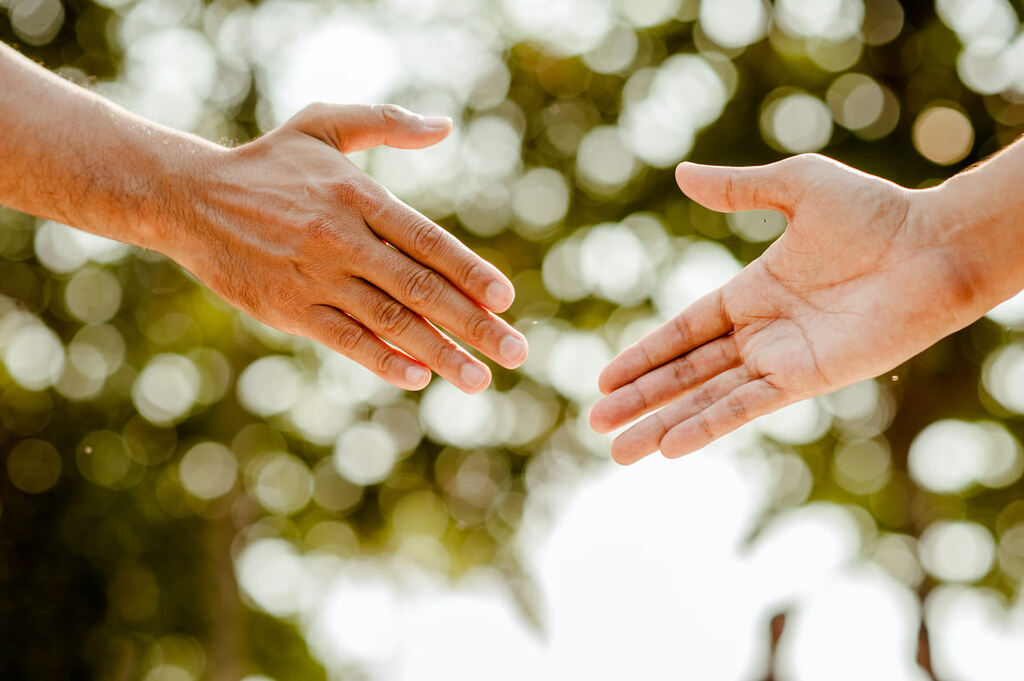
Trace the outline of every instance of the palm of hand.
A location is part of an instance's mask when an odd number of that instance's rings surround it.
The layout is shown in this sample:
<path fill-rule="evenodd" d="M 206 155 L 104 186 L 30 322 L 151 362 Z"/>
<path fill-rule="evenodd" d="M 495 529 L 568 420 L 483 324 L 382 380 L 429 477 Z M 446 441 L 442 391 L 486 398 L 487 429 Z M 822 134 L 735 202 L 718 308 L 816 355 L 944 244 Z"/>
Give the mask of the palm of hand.
<path fill-rule="evenodd" d="M 952 299 L 970 295 L 958 282 L 952 262 L 940 244 L 926 241 L 916 193 L 818 157 L 798 157 L 770 166 L 736 172 L 720 168 L 695 178 L 680 178 L 681 185 L 695 199 L 716 210 L 774 208 L 787 214 L 789 225 L 784 235 L 730 282 L 620 354 L 602 374 L 601 387 L 609 395 L 595 406 L 590 419 L 596 430 L 608 431 L 665 406 L 618 437 L 612 447 L 615 459 L 627 464 L 659 448 L 669 457 L 688 453 L 762 414 L 806 397 L 822 394 L 889 369 L 967 322 L 955 313 L 962 306 L 935 302 L 938 292 L 949 292 Z"/>

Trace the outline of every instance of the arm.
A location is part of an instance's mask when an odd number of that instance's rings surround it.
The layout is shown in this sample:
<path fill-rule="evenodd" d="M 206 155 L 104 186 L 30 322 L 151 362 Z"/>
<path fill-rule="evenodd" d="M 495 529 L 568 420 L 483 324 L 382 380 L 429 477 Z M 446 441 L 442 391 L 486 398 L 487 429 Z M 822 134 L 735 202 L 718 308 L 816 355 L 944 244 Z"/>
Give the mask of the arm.
<path fill-rule="evenodd" d="M 401 388 L 418 389 L 428 384 L 431 369 L 469 393 L 484 389 L 491 379 L 488 369 L 427 320 L 431 320 L 506 367 L 518 366 L 526 358 L 525 338 L 493 313 L 507 310 L 515 294 L 508 279 L 435 224 L 401 202 L 352 164 L 343 154 L 381 145 L 412 149 L 432 145 L 447 136 L 452 123 L 447 119 L 425 118 L 396 107 L 313 105 L 264 137 L 233 150 L 148 122 L 42 69 L 0 43 L 0 204 L 169 255 L 229 302 L 271 326 L 318 341 L 354 359 Z"/>
<path fill-rule="evenodd" d="M 619 354 L 600 375 L 600 387 L 605 396 L 591 411 L 591 425 L 605 433 L 660 408 L 618 436 L 611 447 L 614 459 L 628 464 L 659 449 L 669 458 L 690 453 L 757 417 L 804 398 L 823 394 L 887 371 L 947 335 L 970 324 L 994 306 L 1024 288 L 1024 141 L 1017 142 L 989 161 L 929 190 L 910 190 L 817 155 L 798 156 L 763 167 L 735 168 L 681 164 L 677 170 L 677 183 L 692 199 L 716 211 L 771 209 L 783 212 L 790 222 L 783 236 L 733 279 Z"/>

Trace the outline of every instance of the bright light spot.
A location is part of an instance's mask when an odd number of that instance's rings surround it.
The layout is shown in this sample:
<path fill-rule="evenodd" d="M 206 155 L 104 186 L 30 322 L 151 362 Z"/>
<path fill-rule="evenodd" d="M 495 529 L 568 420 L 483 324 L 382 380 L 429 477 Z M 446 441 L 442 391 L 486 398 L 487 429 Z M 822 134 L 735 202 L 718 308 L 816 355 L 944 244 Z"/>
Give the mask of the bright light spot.
<path fill-rule="evenodd" d="M 1016 327 L 1024 325 L 1024 289 L 1021 292 L 996 306 L 988 312 L 985 316 L 998 324 L 1008 327 Z"/>
<path fill-rule="evenodd" d="M 823 398 L 826 407 L 838 418 L 848 421 L 856 421 L 869 417 L 874 411 L 878 403 L 880 391 L 877 382 L 872 379 L 868 379 L 848 386 Z"/>
<path fill-rule="evenodd" d="M 463 158 L 469 175 L 473 177 L 485 177 L 499 179 L 509 178 L 517 171 L 521 163 L 522 147 L 520 134 L 506 118 L 494 115 L 477 117 L 470 123 L 465 133 L 463 148 Z"/>
<path fill-rule="evenodd" d="M 606 343 L 596 334 L 573 331 L 562 334 L 550 352 L 547 364 L 547 373 L 551 386 L 567 397 L 580 403 L 598 395 L 597 376 L 611 358 L 611 353 Z"/>
<path fill-rule="evenodd" d="M 895 39 L 902 31 L 904 24 L 905 14 L 898 0 L 876 0 L 868 4 L 863 30 L 865 43 L 874 46 L 885 44 Z"/>
<path fill-rule="evenodd" d="M 860 29 L 864 18 L 864 5 L 862 0 L 777 0 L 775 17 L 780 26 L 788 33 L 797 37 L 818 38 L 833 42 L 838 42 L 856 35 Z"/>
<path fill-rule="evenodd" d="M 872 125 L 882 116 L 885 106 L 885 93 L 881 86 L 869 76 L 856 73 L 847 73 L 838 77 L 829 87 L 826 98 L 834 119 L 841 125 L 852 130 L 860 130 Z"/>
<path fill-rule="evenodd" d="M 761 432 L 775 440 L 791 444 L 806 444 L 816 441 L 826 433 L 831 423 L 830 414 L 822 408 L 819 399 L 810 398 L 794 403 L 757 419 L 757 427 Z"/>
<path fill-rule="evenodd" d="M 595 72 L 605 74 L 619 73 L 627 68 L 632 63 L 636 56 L 638 47 L 638 41 L 635 31 L 619 26 L 612 29 L 601 43 L 581 57 L 583 62 Z"/>
<path fill-rule="evenodd" d="M 17 443 L 7 455 L 6 464 L 8 478 L 15 487 L 30 494 L 38 494 L 51 489 L 59 480 L 62 468 L 62 461 L 59 453 L 49 442 L 36 439 L 26 439 Z"/>
<path fill-rule="evenodd" d="M 54 332 L 39 322 L 26 324 L 15 330 L 7 342 L 3 352 L 3 360 L 9 374 L 17 383 L 31 390 L 42 390 L 56 383 L 64 370 L 65 352 L 62 343 Z"/>
<path fill-rule="evenodd" d="M 67 309 L 73 316 L 85 323 L 102 323 L 114 316 L 120 307 L 122 290 L 119 280 L 108 270 L 89 268 L 77 272 L 67 284 L 64 294 Z"/>
<path fill-rule="evenodd" d="M 262 610 L 279 617 L 286 617 L 295 613 L 300 605 L 300 591 L 305 581 L 305 571 L 292 543 L 279 539 L 259 539 L 243 549 L 236 562 L 236 570 L 240 587 Z"/>
<path fill-rule="evenodd" d="M 335 469 L 347 480 L 357 485 L 369 485 L 379 483 L 388 477 L 397 461 L 399 452 L 394 440 L 386 430 L 377 424 L 371 423 L 360 423 L 349 428 L 340 436 L 334 448 L 333 459 Z"/>
<path fill-rule="evenodd" d="M 292 358 L 278 355 L 262 357 L 251 363 L 240 375 L 237 382 L 237 393 L 242 406 L 252 413 L 259 416 L 270 416 L 290 409 L 302 395 L 303 382 L 299 370 Z"/>
<path fill-rule="evenodd" d="M 306 105 L 316 102 L 342 102 L 356 104 L 374 104 L 387 101 L 394 90 L 401 85 L 402 73 L 400 57 L 392 36 L 374 23 L 350 11 L 341 10 L 306 28 L 300 40 L 295 40 L 284 52 L 264 61 L 263 65 L 268 73 L 267 86 L 276 124 L 282 123 Z"/>
<path fill-rule="evenodd" d="M 1005 408 L 1017 414 L 1024 414 L 1024 342 L 1017 342 L 998 349 L 987 357 L 983 366 L 983 383 L 985 390 Z"/>
<path fill-rule="evenodd" d="M 789 619 L 778 649 L 777 673 L 780 678 L 802 681 L 827 678 L 839 681 L 859 681 L 870 678 L 883 678 L 901 681 L 917 681 L 922 676 L 915 662 L 919 609 L 914 593 L 876 568 L 863 568 L 847 573 L 830 582 L 797 607 Z M 873 622 L 866 628 L 864 622 Z"/>
<path fill-rule="evenodd" d="M 1015 681 L 1024 665 L 1024 648 L 1020 643 L 1024 638 L 1024 619 L 1019 608 L 1006 608 L 1004 596 L 991 589 L 973 588 L 962 585 L 940 585 L 929 594 L 925 604 L 925 611 L 931 646 L 933 667 L 937 678 L 973 681 Z"/>
<path fill-rule="evenodd" d="M 577 152 L 577 161 L 576 165 L 578 177 L 587 186 L 601 193 L 613 193 L 619 190 L 632 178 L 635 168 L 635 159 L 621 140 L 618 128 L 611 126 L 599 126 L 589 131 L 580 142 Z"/>
<path fill-rule="evenodd" d="M 761 129 L 767 139 L 774 142 L 785 151 L 796 153 L 818 151 L 828 143 L 832 134 L 832 116 L 827 106 L 818 98 L 805 93 L 794 93 L 772 101 L 763 110 L 761 116 Z"/>
<path fill-rule="evenodd" d="M 159 664 L 150 669 L 143 679 L 143 681 L 195 681 L 195 677 L 187 670 L 180 666 L 173 664 Z"/>
<path fill-rule="evenodd" d="M 606 299 L 625 306 L 636 305 L 647 297 L 653 283 L 651 273 L 652 265 L 639 238 L 629 227 L 621 224 L 605 224 L 591 228 L 584 237 L 580 247 L 580 270 L 583 280 L 590 289 Z"/>
<path fill-rule="evenodd" d="M 724 246 L 714 242 L 702 240 L 688 246 L 684 252 L 668 267 L 653 296 L 655 307 L 662 319 L 668 319 L 693 302 L 727 282 L 741 270 L 742 266 Z"/>
<path fill-rule="evenodd" d="M 293 455 L 282 452 L 269 456 L 258 469 L 253 492 L 261 504 L 270 512 L 279 515 L 289 515 L 303 509 L 312 497 L 313 485 L 312 476 L 305 462 Z"/>
<path fill-rule="evenodd" d="M 228 493 L 234 486 L 238 469 L 238 464 L 233 452 L 226 446 L 213 442 L 203 442 L 192 447 L 184 456 L 179 465 L 179 474 L 183 487 L 193 495 L 202 499 L 214 499 Z"/>
<path fill-rule="evenodd" d="M 640 71 L 633 75 L 623 90 L 624 109 L 620 123 L 623 138 L 634 153 L 655 167 L 667 167 L 683 159 L 691 150 L 696 132 L 716 120 L 720 116 L 729 97 L 729 93 L 721 75 L 705 58 L 694 55 L 675 55 L 665 60 L 651 78 L 650 71 Z"/>
<path fill-rule="evenodd" d="M 300 397 L 295 401 L 289 413 L 292 422 L 306 440 L 321 445 L 333 444 L 341 433 L 352 421 L 354 417 L 350 407 L 336 395 L 328 392 L 320 387 L 312 386 L 303 389 Z"/>
<path fill-rule="evenodd" d="M 168 27 L 148 32 L 126 43 L 123 80 L 131 89 L 128 104 L 137 113 L 169 126 L 181 129 L 192 129 L 202 117 L 205 101 L 212 92 L 217 79 L 217 54 L 203 33 L 188 28 Z"/>
<path fill-rule="evenodd" d="M 949 419 L 932 423 L 919 433 L 911 444 L 908 456 L 908 470 L 915 480 L 932 491 L 943 493 L 960 492 L 976 482 L 1001 488 L 1021 475 L 1020 445 L 1001 425 L 991 422 L 969 423 L 964 421 Z"/>
<path fill-rule="evenodd" d="M 567 301 L 579 300 L 590 293 L 590 288 L 583 280 L 580 255 L 581 249 L 580 244 L 582 240 L 579 234 L 575 233 L 569 237 L 558 242 L 548 250 L 544 257 L 542 268 L 542 277 L 544 285 L 548 292 L 556 298 Z M 533 354 L 533 346 L 531 342 L 531 354 Z"/>
<path fill-rule="evenodd" d="M 889 572 L 894 577 L 912 588 L 917 587 L 925 577 L 917 557 L 917 544 L 914 538 L 906 535 L 894 534 L 887 534 L 880 538 L 875 547 L 873 555 L 873 559 Z"/>
<path fill-rule="evenodd" d="M 982 578 L 989 572 L 995 557 L 995 545 L 992 537 L 988 530 L 979 524 L 970 522 L 950 522 L 940 521 L 932 524 L 922 533 L 919 543 L 919 551 L 923 567 L 936 578 L 945 581 L 974 581 Z"/>
<path fill-rule="evenodd" d="M 196 402 L 199 392 L 201 377 L 194 363 L 186 357 L 175 354 L 161 354 L 152 358 L 138 375 L 132 387 L 132 400 L 137 410 L 149 421 L 156 424 L 162 424 L 174 422 L 185 416 Z"/>
<path fill-rule="evenodd" d="M 836 447 L 833 465 L 833 476 L 840 485 L 852 493 L 861 495 L 873 493 L 883 488 L 889 481 L 891 457 L 888 445 L 885 440 L 853 440 L 840 442 Z"/>
<path fill-rule="evenodd" d="M 619 0 L 620 10 L 624 18 L 636 27 L 652 27 L 665 23 L 677 15 L 681 7 L 681 0 Z"/>
<path fill-rule="evenodd" d="M 974 132 L 972 124 L 965 114 L 956 109 L 945 106 L 932 106 L 919 115 L 913 125 L 913 138 L 915 147 L 921 155 L 937 165 L 950 165 L 963 159 L 970 153 L 974 140 Z"/>
<path fill-rule="evenodd" d="M 65 15 L 63 3 L 59 0 L 14 0 L 10 7 L 10 20 L 13 31 L 20 39 L 31 45 L 45 45 L 55 38 L 64 23 Z"/>
<path fill-rule="evenodd" d="M 962 82 L 976 92 L 983 94 L 996 94 L 1010 88 L 1019 71 L 1018 62 L 1019 55 L 1006 48 L 1005 44 L 995 39 L 983 39 L 968 44 L 957 58 L 957 71 Z"/>
<path fill-rule="evenodd" d="M 1004 531 L 999 539 L 999 564 L 1003 572 L 1015 579 L 1024 580 L 1024 522 L 1021 522 Z"/>
<path fill-rule="evenodd" d="M 448 383 L 439 381 L 430 386 L 425 393 L 420 404 L 420 417 L 427 432 L 431 438 L 437 441 L 467 448 L 491 443 L 498 425 L 497 421 L 498 415 L 490 393 L 475 395 L 467 395 Z"/>
<path fill-rule="evenodd" d="M 567 182 L 561 173 L 551 168 L 536 168 L 528 171 L 516 182 L 513 192 L 512 211 L 522 224 L 517 231 L 527 236 L 544 236 L 550 232 L 550 227 L 564 218 L 569 207 L 570 193 Z"/>
<path fill-rule="evenodd" d="M 316 503 L 325 509 L 337 513 L 343 513 L 351 509 L 362 500 L 363 488 L 358 485 L 354 485 L 340 476 L 331 459 L 325 459 L 316 465 L 314 473 L 314 486 L 313 497 Z"/>
<path fill-rule="evenodd" d="M 745 47 L 764 37 L 768 26 L 768 18 L 763 0 L 715 0 L 701 2 L 699 14 L 700 25 L 706 35 L 718 45 L 730 49 Z"/>
<path fill-rule="evenodd" d="M 749 242 L 763 242 L 775 239 L 785 230 L 787 223 L 785 216 L 778 212 L 770 210 L 754 210 L 731 213 L 726 216 L 730 228 L 736 235 Z"/>
<path fill-rule="evenodd" d="M 955 32 L 963 45 L 969 46 L 978 41 L 988 39 L 1006 43 L 1017 33 L 1019 26 L 1017 15 L 1010 3 L 1005 0 L 936 0 L 936 10 L 941 20 Z"/>
<path fill-rule="evenodd" d="M 350 572 L 331 583 L 309 632 L 309 638 L 315 647 L 329 650 L 332 657 L 336 656 L 349 664 L 353 660 L 365 663 L 389 658 L 397 652 L 401 627 L 398 608 L 392 582 L 383 576 L 360 578 Z"/>
<path fill-rule="evenodd" d="M 513 31 L 518 33 L 521 39 L 538 42 L 553 53 L 560 56 L 568 56 L 588 51 L 598 45 L 613 26 L 612 8 L 609 0 L 502 0 L 501 5 Z"/>

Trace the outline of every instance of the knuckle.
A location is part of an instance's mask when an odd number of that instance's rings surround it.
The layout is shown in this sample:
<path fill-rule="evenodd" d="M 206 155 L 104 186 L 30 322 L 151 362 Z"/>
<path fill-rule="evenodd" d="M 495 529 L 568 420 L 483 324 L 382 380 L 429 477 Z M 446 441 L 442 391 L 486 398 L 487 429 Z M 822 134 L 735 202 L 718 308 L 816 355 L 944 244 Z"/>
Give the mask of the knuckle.
<path fill-rule="evenodd" d="M 395 353 L 386 349 L 380 349 L 375 355 L 373 361 L 373 367 L 376 372 L 381 375 L 388 375 L 396 363 L 397 357 Z"/>
<path fill-rule="evenodd" d="M 437 366 L 456 367 L 461 365 L 463 360 L 463 354 L 454 343 L 446 339 L 442 339 L 437 342 L 433 350 L 432 355 Z"/>
<path fill-rule="evenodd" d="M 386 126 L 392 125 L 399 122 L 402 118 L 403 110 L 398 106 L 394 104 L 378 104 L 373 106 L 374 113 L 379 119 L 382 124 Z"/>
<path fill-rule="evenodd" d="M 405 307 L 398 303 L 393 301 L 388 301 L 381 305 L 376 312 L 376 324 L 382 334 L 391 337 L 404 333 L 410 325 L 412 320 L 410 315 Z"/>
<path fill-rule="evenodd" d="M 484 340 L 490 333 L 492 326 L 492 320 L 488 317 L 480 314 L 471 319 L 467 325 L 465 331 L 466 336 L 464 340 L 468 341 L 473 344 L 478 344 Z"/>
<path fill-rule="evenodd" d="M 413 306 L 429 306 L 436 302 L 442 293 L 445 282 L 438 274 L 430 270 L 423 269 L 409 277 L 406 281 L 404 293 L 406 298 Z"/>
<path fill-rule="evenodd" d="M 472 288 L 474 282 L 483 280 L 485 274 L 484 269 L 480 262 L 475 257 L 469 259 L 461 266 L 459 274 L 460 280 L 468 288 Z"/>
<path fill-rule="evenodd" d="M 419 220 L 411 226 L 413 247 L 415 251 L 423 256 L 428 257 L 436 255 L 441 249 L 444 242 L 444 237 L 440 228 L 427 221 Z"/>
<path fill-rule="evenodd" d="M 334 329 L 333 338 L 334 344 L 345 354 L 350 354 L 355 352 L 358 348 L 362 339 L 362 330 L 353 323 L 338 324 Z"/>

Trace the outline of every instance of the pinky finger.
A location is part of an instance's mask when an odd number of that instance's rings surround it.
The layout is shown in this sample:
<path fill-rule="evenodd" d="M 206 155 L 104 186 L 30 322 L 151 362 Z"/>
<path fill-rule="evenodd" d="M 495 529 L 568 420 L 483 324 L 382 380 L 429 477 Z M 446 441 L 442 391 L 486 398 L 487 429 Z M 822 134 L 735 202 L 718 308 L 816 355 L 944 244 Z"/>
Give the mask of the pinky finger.
<path fill-rule="evenodd" d="M 348 315 L 333 307 L 320 305 L 314 315 L 307 335 L 313 340 L 352 359 L 383 379 L 396 386 L 408 390 L 420 390 L 430 382 L 431 371 L 407 355 L 393 348 Z"/>
<path fill-rule="evenodd" d="M 673 427 L 663 436 L 659 448 L 667 458 L 676 458 L 695 451 L 758 417 L 778 409 L 795 400 L 789 399 L 777 388 L 762 378 L 755 381 L 741 385 L 696 414 Z"/>

